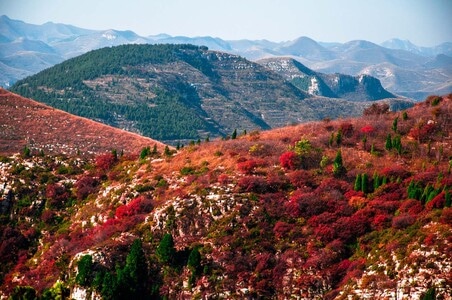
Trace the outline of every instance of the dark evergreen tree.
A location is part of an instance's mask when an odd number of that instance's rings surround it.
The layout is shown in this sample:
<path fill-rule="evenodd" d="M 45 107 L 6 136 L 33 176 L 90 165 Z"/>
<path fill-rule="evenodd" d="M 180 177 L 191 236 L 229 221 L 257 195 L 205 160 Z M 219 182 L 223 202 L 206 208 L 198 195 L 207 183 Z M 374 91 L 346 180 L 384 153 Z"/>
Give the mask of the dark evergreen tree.
<path fill-rule="evenodd" d="M 147 292 L 146 282 L 148 277 L 148 270 L 146 258 L 144 252 L 142 248 L 142 244 L 140 239 L 136 239 L 132 245 L 131 249 L 126 259 L 126 264 L 123 270 L 123 273 L 127 283 L 128 284 L 129 296 L 134 297 L 137 299 L 143 299 Z"/>
<path fill-rule="evenodd" d="M 391 134 L 388 134 L 386 138 L 385 147 L 386 150 L 390 151 L 393 147 Z"/>
<path fill-rule="evenodd" d="M 368 191 L 368 177 L 366 173 L 363 173 L 361 176 L 361 190 L 363 193 L 367 193 Z"/>
<path fill-rule="evenodd" d="M 78 270 L 77 275 L 75 279 L 76 283 L 82 286 L 87 287 L 91 285 L 92 279 L 92 270 L 93 264 L 91 255 L 85 255 L 78 261 L 77 268 Z"/>
<path fill-rule="evenodd" d="M 360 174 L 357 174 L 355 179 L 354 186 L 354 190 L 357 191 L 361 191 L 361 178 Z"/>
<path fill-rule="evenodd" d="M 381 184 L 380 180 L 379 175 L 375 172 L 373 176 L 373 189 L 374 191 L 379 188 Z"/>
<path fill-rule="evenodd" d="M 201 268 L 201 256 L 197 246 L 190 252 L 188 259 L 187 266 L 189 267 L 193 274 L 197 275 L 199 272 Z"/>
<path fill-rule="evenodd" d="M 234 130 L 231 136 L 231 139 L 236 139 L 237 137 L 237 129 L 234 129 Z"/>
<path fill-rule="evenodd" d="M 25 146 L 23 150 L 23 155 L 26 159 L 27 158 L 31 157 L 31 149 L 27 146 Z"/>
<path fill-rule="evenodd" d="M 336 138 L 335 138 L 337 146 L 340 146 L 342 143 L 342 131 L 343 130 L 339 129 L 336 135 Z"/>
<path fill-rule="evenodd" d="M 163 236 L 163 237 L 158 247 L 157 246 L 156 254 L 160 262 L 167 264 L 172 262 L 174 260 L 175 252 L 174 243 L 172 235 L 168 233 Z"/>
<path fill-rule="evenodd" d="M 346 173 L 346 169 L 343 165 L 343 161 L 342 157 L 341 150 L 339 149 L 336 154 L 336 156 L 333 162 L 333 174 L 338 177 L 343 175 Z"/>
<path fill-rule="evenodd" d="M 107 272 L 103 278 L 101 293 L 103 299 L 107 300 L 118 299 L 117 296 L 117 280 L 115 275 L 110 273 L 111 272 Z"/>
<path fill-rule="evenodd" d="M 397 129 L 398 123 L 398 117 L 396 117 L 393 121 L 392 125 L 392 129 L 396 134 L 398 129 L 398 127 Z"/>
<path fill-rule="evenodd" d="M 402 118 L 404 121 L 408 119 L 408 115 L 406 111 L 404 111 L 402 115 Z"/>

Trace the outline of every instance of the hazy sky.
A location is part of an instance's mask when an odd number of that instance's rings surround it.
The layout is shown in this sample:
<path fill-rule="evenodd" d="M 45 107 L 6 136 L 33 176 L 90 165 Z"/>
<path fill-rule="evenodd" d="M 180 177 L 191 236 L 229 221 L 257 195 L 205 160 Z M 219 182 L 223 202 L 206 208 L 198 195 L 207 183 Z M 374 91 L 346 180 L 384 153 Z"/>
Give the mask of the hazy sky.
<path fill-rule="evenodd" d="M 452 0 L 223 0 L 127 0 L 123 1 L 113 0 L 0 0 L 0 14 L 32 24 L 42 24 L 49 21 L 59 23 L 69 24 L 88 29 L 106 29 L 131 30 L 143 36 L 165 33 L 172 35 L 199 36 L 208 35 L 225 39 L 267 39 L 273 41 L 287 41 L 302 36 L 308 36 L 318 41 L 329 42 L 345 42 L 358 39 L 363 39 L 378 43 L 395 37 L 409 40 L 418 45 L 431 46 L 447 41 L 452 41 Z"/>

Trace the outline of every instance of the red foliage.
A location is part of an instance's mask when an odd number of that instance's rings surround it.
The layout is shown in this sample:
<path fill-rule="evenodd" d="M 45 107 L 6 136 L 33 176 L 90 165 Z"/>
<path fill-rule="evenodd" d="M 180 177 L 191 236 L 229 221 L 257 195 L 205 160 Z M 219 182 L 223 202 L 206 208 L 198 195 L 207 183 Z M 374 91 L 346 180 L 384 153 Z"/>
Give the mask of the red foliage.
<path fill-rule="evenodd" d="M 334 229 L 330 226 L 321 224 L 314 229 L 314 233 L 319 240 L 325 243 L 331 241 L 336 237 L 336 233 Z"/>
<path fill-rule="evenodd" d="M 95 159 L 95 165 L 97 169 L 104 171 L 106 171 L 112 168 L 112 166 L 116 163 L 117 159 L 112 153 L 108 153 L 106 154 L 98 155 Z"/>
<path fill-rule="evenodd" d="M 146 213 L 151 211 L 152 209 L 152 205 L 151 201 L 143 196 L 138 196 L 138 197 L 130 201 L 128 204 L 119 206 L 116 210 L 115 217 L 119 219 L 124 217 L 129 216 L 135 215 L 141 213 Z"/>
<path fill-rule="evenodd" d="M 288 170 L 294 170 L 300 167 L 301 163 L 300 157 L 294 152 L 290 151 L 286 152 L 284 152 L 279 158 L 280 163 L 282 167 Z"/>
<path fill-rule="evenodd" d="M 409 215 L 400 215 L 395 217 L 394 217 L 392 221 L 392 227 L 396 229 L 403 229 L 415 223 L 415 219 L 413 216 Z"/>
<path fill-rule="evenodd" d="M 256 176 L 249 176 L 241 178 L 238 182 L 238 186 L 240 191 L 243 192 L 250 192 L 263 193 L 267 192 L 269 188 L 266 179 L 262 177 Z"/>
<path fill-rule="evenodd" d="M 231 181 L 228 175 L 224 174 L 220 174 L 217 179 L 218 183 L 220 183 L 222 185 L 230 184 L 231 182 Z"/>
<path fill-rule="evenodd" d="M 49 210 L 44 210 L 42 214 L 41 213 L 41 218 L 44 223 L 48 224 L 52 224 L 54 220 L 55 214 L 53 211 Z"/>
<path fill-rule="evenodd" d="M 432 171 L 424 171 L 426 172 L 421 172 L 416 174 L 409 179 L 409 181 L 413 180 L 415 182 L 421 182 L 425 185 L 429 183 L 435 183 L 438 175 L 438 172 Z"/>
<path fill-rule="evenodd" d="M 444 207 L 445 203 L 445 192 L 443 191 L 440 193 L 431 200 L 426 204 L 426 209 L 431 210 L 435 208 L 437 209 L 442 208 Z"/>
<path fill-rule="evenodd" d="M 370 134 L 374 132 L 375 130 L 375 128 L 374 127 L 370 125 L 367 125 L 363 127 L 359 130 L 363 133 L 366 134 Z"/>
<path fill-rule="evenodd" d="M 284 174 L 280 174 L 273 172 L 272 172 L 267 175 L 267 178 L 268 192 L 275 192 L 280 191 L 286 189 L 289 185 L 288 179 L 287 178 Z"/>
<path fill-rule="evenodd" d="M 402 203 L 400 206 L 399 210 L 401 214 L 408 214 L 413 216 L 417 216 L 420 212 L 422 212 L 424 208 L 423 207 L 420 201 L 412 199 L 410 199 L 402 202 Z"/>
<path fill-rule="evenodd" d="M 365 197 L 365 194 L 361 191 L 350 190 L 348 191 L 344 194 L 345 197 L 350 200 L 353 197 Z"/>
<path fill-rule="evenodd" d="M 237 165 L 238 170 L 243 173 L 249 175 L 254 173 L 256 167 L 258 167 L 258 164 L 256 160 L 250 159 L 251 160 L 246 160 L 242 162 L 239 162 Z"/>
<path fill-rule="evenodd" d="M 77 187 L 77 197 L 80 201 L 81 200 L 85 199 L 88 195 L 93 193 L 97 190 L 96 188 L 99 184 L 98 180 L 89 175 L 83 175 L 75 184 L 76 189 Z"/>
<path fill-rule="evenodd" d="M 339 129 L 342 133 L 343 136 L 347 137 L 351 137 L 353 135 L 353 131 L 354 129 L 352 124 L 348 122 L 344 122 L 339 125 Z"/>
<path fill-rule="evenodd" d="M 427 246 L 433 246 L 435 244 L 436 238 L 435 234 L 430 234 L 425 237 L 424 242 Z"/>
<path fill-rule="evenodd" d="M 356 214 L 350 217 L 342 217 L 337 220 L 333 225 L 335 231 L 338 237 L 345 242 L 350 242 L 367 232 L 369 228 L 369 221 L 366 217 L 361 214 Z"/>
<path fill-rule="evenodd" d="M 396 165 L 392 165 L 394 166 L 391 166 L 383 168 L 382 172 L 382 176 L 383 175 L 389 178 L 393 177 L 396 178 L 401 177 L 399 178 L 404 179 L 410 176 L 410 172 L 405 168 L 401 166 Z"/>
<path fill-rule="evenodd" d="M 297 216 L 301 216 L 305 218 L 309 218 L 312 216 L 320 214 L 326 210 L 326 206 L 324 201 L 320 198 L 318 194 L 312 193 L 304 193 L 300 190 L 296 190 L 293 194 L 290 199 L 291 207 L 291 212 Z"/>
<path fill-rule="evenodd" d="M 293 186 L 298 188 L 307 187 L 314 187 L 313 178 L 309 172 L 305 170 L 297 170 L 287 174 L 287 178 L 288 177 L 290 182 Z"/>
<path fill-rule="evenodd" d="M 339 191 L 341 194 L 345 194 L 348 191 L 352 189 L 352 185 L 347 182 L 342 180 L 339 180 L 335 178 L 330 177 L 323 180 L 316 190 L 316 192 L 329 192 L 335 190 Z"/>
<path fill-rule="evenodd" d="M 372 209 L 382 211 L 388 213 L 394 213 L 400 206 L 400 201 L 390 201 L 375 199 L 377 200 L 373 200 L 368 203 L 368 207 Z"/>
<path fill-rule="evenodd" d="M 450 225 L 452 225 L 452 207 L 448 207 L 450 208 L 445 208 L 442 210 L 441 219 L 440 219 L 442 223 Z"/>
<path fill-rule="evenodd" d="M 388 227 L 391 223 L 391 218 L 389 215 L 385 214 L 377 214 L 373 219 L 371 225 L 372 228 L 376 230 L 380 230 Z"/>
<path fill-rule="evenodd" d="M 273 232 L 278 239 L 283 237 L 287 236 L 290 231 L 294 228 L 294 226 L 293 224 L 289 224 L 285 222 L 281 221 L 277 221 L 273 229 Z"/>
<path fill-rule="evenodd" d="M 336 221 L 338 217 L 335 213 L 329 212 L 324 212 L 320 214 L 312 217 L 308 220 L 308 224 L 313 227 L 316 227 L 321 225 L 322 224 L 330 224 Z"/>
<path fill-rule="evenodd" d="M 62 208 L 64 205 L 69 196 L 69 194 L 66 190 L 65 186 L 55 183 L 57 184 L 48 184 L 46 188 L 46 196 L 48 205 L 52 207 L 58 208 Z"/>
<path fill-rule="evenodd" d="M 420 124 L 415 127 L 411 128 L 411 129 L 408 135 L 413 138 L 421 142 L 422 143 L 428 141 L 434 133 L 436 131 L 436 127 L 434 122 L 429 122 L 424 124 Z"/>

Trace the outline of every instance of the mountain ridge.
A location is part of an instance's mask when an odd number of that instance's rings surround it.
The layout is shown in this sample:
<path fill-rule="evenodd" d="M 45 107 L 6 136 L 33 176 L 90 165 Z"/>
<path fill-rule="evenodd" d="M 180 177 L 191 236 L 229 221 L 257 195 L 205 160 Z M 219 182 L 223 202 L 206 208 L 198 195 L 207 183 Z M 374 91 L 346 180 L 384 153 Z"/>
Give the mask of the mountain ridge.
<path fill-rule="evenodd" d="M 292 41 L 277 43 L 265 40 L 254 41 L 250 40 L 227 41 L 220 38 L 206 37 L 174 37 L 164 34 L 153 36 L 141 37 L 128 31 L 115 31 L 117 34 L 111 34 L 113 30 L 91 30 L 79 29 L 70 25 L 47 23 L 47 25 L 31 25 L 2 16 L 0 20 L 3 24 L 9 20 L 9 25 L 0 27 L 5 29 L 17 23 L 21 24 L 21 30 L 29 29 L 31 33 L 24 33 L 13 35 L 0 32 L 0 39 L 4 45 L 19 37 L 41 40 L 57 51 L 59 62 L 71 57 L 79 55 L 91 50 L 107 46 L 114 46 L 125 43 L 147 43 L 151 44 L 166 43 L 188 43 L 200 46 L 204 45 L 213 50 L 223 51 L 240 55 L 252 60 L 257 60 L 270 57 L 291 55 L 305 65 L 317 71 L 331 73 L 340 73 L 357 76 L 372 68 L 388 68 L 394 76 L 388 77 L 381 77 L 379 72 L 368 74 L 379 78 L 384 87 L 393 93 L 413 97 L 417 100 L 423 100 L 426 94 L 445 93 L 452 91 L 452 75 L 450 66 L 445 62 L 437 64 L 434 71 L 422 63 L 435 55 L 442 54 L 452 57 L 452 50 L 451 43 L 445 43 L 429 49 L 420 54 L 415 48 L 409 48 L 412 52 L 406 50 L 403 45 L 389 45 L 392 49 L 382 47 L 372 43 L 366 45 L 358 41 L 352 41 L 344 44 L 361 44 L 362 48 L 356 48 L 350 54 L 341 43 L 325 43 L 317 42 L 307 37 L 300 37 Z M 8 59 L 0 56 L 0 61 L 7 65 L 14 64 L 22 68 L 17 71 L 1 72 L 7 74 L 0 77 L 0 85 L 5 87 L 10 86 L 16 81 L 23 78 L 24 74 L 33 74 L 55 63 L 50 61 L 45 63 L 40 67 L 30 68 L 25 64 L 18 61 L 14 63 L 14 56 Z M 412 71 L 415 75 L 408 80 L 394 80 L 398 76 L 406 76 Z M 363 49 L 373 44 L 374 49 Z"/>
<path fill-rule="evenodd" d="M 11 89 L 20 94 L 79 115 L 93 119 L 164 141 L 170 141 L 174 144 L 177 140 L 204 139 L 208 137 L 227 136 L 237 129 L 251 131 L 257 129 L 266 129 L 285 126 L 289 124 L 342 116 L 360 115 L 365 107 L 372 104 L 368 101 L 338 101 L 310 95 L 304 90 L 297 88 L 283 77 L 259 64 L 233 54 L 209 50 L 205 47 L 189 45 L 146 45 L 126 45 L 95 50 L 81 56 L 73 58 L 28 78 L 17 82 Z M 381 99 L 371 94 L 373 88 L 354 91 L 355 87 L 352 82 L 351 89 L 347 90 L 354 100 Z M 401 99 L 392 99 L 392 103 L 411 105 L 409 101 Z M 322 108 L 322 104 L 331 108 L 332 101 L 336 103 L 336 108 L 328 111 Z M 357 79 L 345 77 L 349 80 L 358 83 Z M 387 93 L 390 98 L 394 95 Z"/>

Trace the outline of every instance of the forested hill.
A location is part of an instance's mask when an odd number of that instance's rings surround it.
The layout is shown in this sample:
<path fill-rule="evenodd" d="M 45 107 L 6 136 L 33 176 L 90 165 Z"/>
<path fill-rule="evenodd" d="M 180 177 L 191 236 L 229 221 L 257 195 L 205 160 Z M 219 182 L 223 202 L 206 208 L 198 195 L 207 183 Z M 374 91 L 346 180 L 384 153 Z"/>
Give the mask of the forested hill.
<path fill-rule="evenodd" d="M 205 47 L 199 47 L 191 45 L 161 45 L 126 45 L 95 50 L 62 63 L 16 83 L 11 90 L 26 97 L 32 98 L 68 112 L 157 139 L 167 141 L 174 141 L 184 139 L 195 139 L 228 135 L 236 129 L 241 130 L 268 129 L 313 120 L 343 116 L 360 115 L 369 102 L 352 103 L 344 100 L 310 96 L 287 81 L 280 75 L 262 66 L 235 55 L 210 51 Z M 408 103 L 398 101 L 404 105 Z"/>

